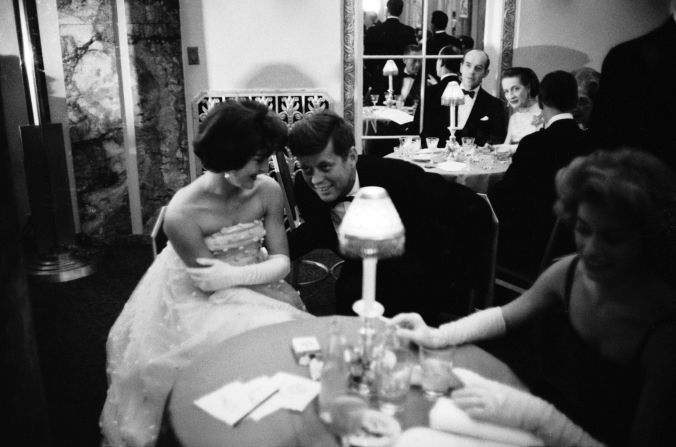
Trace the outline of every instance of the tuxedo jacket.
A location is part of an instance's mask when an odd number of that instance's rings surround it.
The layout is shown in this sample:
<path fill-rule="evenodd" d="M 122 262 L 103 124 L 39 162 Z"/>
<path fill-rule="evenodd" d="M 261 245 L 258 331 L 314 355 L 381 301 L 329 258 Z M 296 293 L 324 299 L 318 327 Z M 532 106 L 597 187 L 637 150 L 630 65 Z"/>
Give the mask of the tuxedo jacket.
<path fill-rule="evenodd" d="M 403 222 L 406 233 L 405 253 L 401 257 L 379 260 L 377 270 L 376 298 L 385 306 L 385 314 L 391 316 L 401 312 L 419 312 L 430 323 L 437 323 L 441 310 L 448 309 L 458 313 L 467 311 L 466 296 L 454 295 L 453 290 L 464 290 L 462 285 L 474 281 L 480 281 L 472 267 L 486 262 L 481 256 L 479 246 L 490 229 L 490 210 L 484 200 L 464 186 L 444 180 L 441 176 L 426 172 L 416 165 L 400 160 L 360 156 L 357 163 L 360 186 L 380 186 L 387 190 Z M 291 258 L 295 259 L 316 248 L 328 248 L 339 254 L 337 235 L 331 221 L 330 206 L 322 201 L 298 174 L 295 181 L 295 193 L 303 223 L 289 234 Z M 337 313 L 342 314 L 353 314 L 351 307 L 353 302 L 361 298 L 362 276 L 361 260 L 347 259 L 336 284 Z"/>
<path fill-rule="evenodd" d="M 501 101 L 480 88 L 476 95 L 475 102 L 463 129 L 457 130 L 455 134 L 456 140 L 460 143 L 462 136 L 470 136 L 475 138 L 475 143 L 480 146 L 489 143 L 495 144 L 504 142 L 507 125 L 505 110 Z M 441 96 L 448 83 L 456 78 L 450 76 L 443 79 L 437 84 L 428 88 L 425 100 L 425 110 L 423 127 L 421 137 L 437 137 L 444 143 L 450 136 L 448 128 L 450 120 L 450 107 L 441 105 Z"/>
<path fill-rule="evenodd" d="M 489 189 L 489 197 L 499 220 L 499 257 L 503 264 L 519 264 L 528 270 L 537 268 L 556 218 L 552 208 L 556 200 L 555 177 L 559 169 L 568 165 L 575 157 L 589 154 L 592 148 L 590 138 L 587 132 L 580 129 L 574 119 L 563 119 L 552 123 L 549 127 L 525 136 L 520 142 L 503 179 Z"/>
<path fill-rule="evenodd" d="M 454 45 L 460 49 L 461 45 L 460 41 L 455 37 L 444 32 L 442 33 L 434 33 L 427 41 L 427 55 L 437 55 L 442 48 L 448 45 Z M 427 63 L 427 75 L 433 75 L 436 79 L 440 79 L 436 75 L 436 60 L 429 60 Z"/>
<path fill-rule="evenodd" d="M 636 39 L 625 42 L 611 49 L 603 63 L 598 95 L 593 106 L 590 125 L 590 130 L 597 146 L 612 148 L 626 146 L 642 148 L 658 156 L 673 168 L 676 167 L 676 21 L 672 16 L 663 25 L 649 33 Z"/>
<path fill-rule="evenodd" d="M 400 23 L 399 19 L 391 18 L 383 22 L 370 28 L 367 32 L 364 39 L 364 54 L 371 55 L 403 55 L 405 49 L 407 45 L 417 43 L 414 29 L 407 25 Z M 388 88 L 388 79 L 381 74 L 386 60 L 364 60 L 365 71 L 368 73 L 367 77 L 372 93 L 377 93 L 382 95 Z M 403 59 L 394 59 L 401 76 L 404 70 Z"/>

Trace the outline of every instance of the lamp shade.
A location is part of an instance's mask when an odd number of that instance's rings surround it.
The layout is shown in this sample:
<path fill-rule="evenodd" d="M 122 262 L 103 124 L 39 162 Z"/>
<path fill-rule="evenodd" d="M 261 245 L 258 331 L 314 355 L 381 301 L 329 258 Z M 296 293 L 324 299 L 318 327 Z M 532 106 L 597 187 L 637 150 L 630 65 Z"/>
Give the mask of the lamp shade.
<path fill-rule="evenodd" d="M 382 258 L 387 258 L 401 255 L 404 251 L 405 231 L 403 224 L 386 190 L 380 187 L 370 186 L 360 188 L 344 217 L 338 231 L 340 250 L 345 256 L 363 258 L 369 257 Z"/>
<path fill-rule="evenodd" d="M 446 87 L 441 97 L 441 104 L 446 106 L 455 105 L 459 105 L 464 104 L 464 94 L 460 86 L 456 81 L 451 81 Z"/>
<path fill-rule="evenodd" d="M 395 60 L 389 59 L 388 59 L 385 64 L 383 68 L 383 76 L 394 76 L 398 75 L 399 71 L 397 66 L 394 61 Z"/>

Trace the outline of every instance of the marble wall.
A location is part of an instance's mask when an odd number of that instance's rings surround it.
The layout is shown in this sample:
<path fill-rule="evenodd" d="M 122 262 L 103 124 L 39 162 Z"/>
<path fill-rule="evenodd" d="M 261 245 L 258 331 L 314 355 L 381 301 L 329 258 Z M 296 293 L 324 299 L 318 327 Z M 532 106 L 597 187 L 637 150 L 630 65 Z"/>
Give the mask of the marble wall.
<path fill-rule="evenodd" d="M 113 23 L 113 5 L 111 0 L 58 0 L 60 35 L 66 87 L 66 95 L 79 211 L 83 233 L 107 242 L 131 233 L 126 161 L 127 151 L 123 144 L 123 125 L 120 108 L 119 77 Z M 159 208 L 166 203 L 176 190 L 188 182 L 188 167 L 185 104 L 184 100 L 178 0 L 130 0 L 126 2 L 134 98 L 134 111 L 142 216 L 146 232 Z"/>

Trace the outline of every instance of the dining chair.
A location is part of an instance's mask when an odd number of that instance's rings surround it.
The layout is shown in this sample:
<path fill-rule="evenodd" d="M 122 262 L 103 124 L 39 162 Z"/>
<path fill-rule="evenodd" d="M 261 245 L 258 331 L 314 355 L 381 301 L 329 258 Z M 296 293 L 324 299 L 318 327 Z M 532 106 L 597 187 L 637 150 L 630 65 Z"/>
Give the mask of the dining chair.
<path fill-rule="evenodd" d="M 293 191 L 293 182 L 289 165 L 289 161 L 283 150 L 277 150 L 271 156 L 273 170 L 271 173 L 277 181 L 282 189 L 284 202 L 285 218 L 288 230 L 292 230 L 298 227 L 301 223 L 299 212 Z M 301 287 L 317 283 L 327 278 L 330 273 L 330 268 L 318 261 L 307 259 L 301 259 L 292 263 L 291 282 L 294 287 Z M 299 281 L 299 265 L 308 267 L 317 273 L 304 272 L 304 276 L 309 276 L 310 279 Z"/>
<path fill-rule="evenodd" d="M 499 221 L 490 201 L 487 195 L 483 193 L 477 193 L 477 195 L 486 201 L 490 209 L 491 217 L 491 231 L 486 238 L 486 242 L 488 250 L 485 258 L 487 271 L 486 276 L 487 288 L 484 294 L 480 297 L 478 293 L 473 293 L 470 302 L 470 309 L 484 309 L 492 306 L 494 299 L 494 287 L 496 279 L 496 273 L 497 253 L 499 229 Z"/>
<path fill-rule="evenodd" d="M 167 206 L 162 206 L 159 211 L 157 219 L 152 229 L 150 236 L 151 236 L 151 241 L 153 258 L 154 260 L 157 256 L 168 243 L 168 239 L 163 229 L 163 224 L 166 212 Z"/>
<path fill-rule="evenodd" d="M 554 261 L 563 255 L 571 251 L 572 247 L 570 240 L 570 235 L 559 217 L 554 222 L 536 271 L 532 272 L 516 267 L 498 263 L 496 267 L 496 277 L 495 284 L 506 289 L 516 293 L 521 294 L 530 288 L 540 274 Z"/>

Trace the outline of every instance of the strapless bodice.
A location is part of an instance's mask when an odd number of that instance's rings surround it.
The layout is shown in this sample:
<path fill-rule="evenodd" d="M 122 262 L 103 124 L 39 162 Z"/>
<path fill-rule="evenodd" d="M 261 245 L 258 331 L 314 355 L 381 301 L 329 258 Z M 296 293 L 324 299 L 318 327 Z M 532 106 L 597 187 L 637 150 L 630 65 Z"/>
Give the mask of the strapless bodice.
<path fill-rule="evenodd" d="M 265 253 L 261 249 L 264 240 L 265 232 L 262 220 L 254 220 L 253 222 L 245 223 L 241 223 L 231 226 L 223 228 L 217 232 L 205 237 L 204 241 L 207 247 L 215 257 L 234 265 L 244 265 L 259 262 L 265 259 Z"/>

